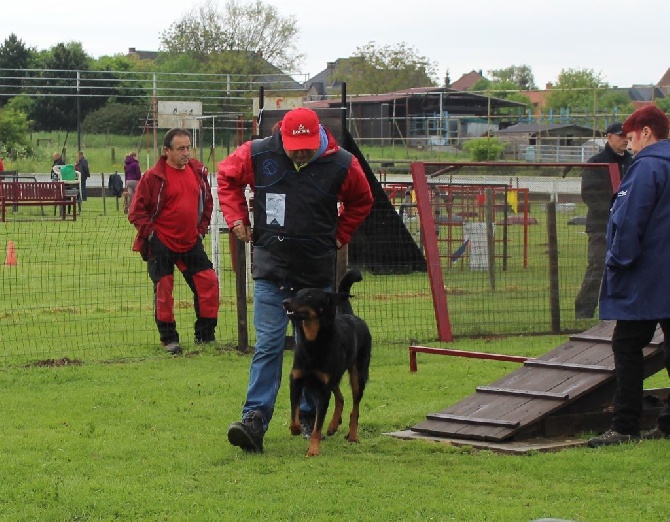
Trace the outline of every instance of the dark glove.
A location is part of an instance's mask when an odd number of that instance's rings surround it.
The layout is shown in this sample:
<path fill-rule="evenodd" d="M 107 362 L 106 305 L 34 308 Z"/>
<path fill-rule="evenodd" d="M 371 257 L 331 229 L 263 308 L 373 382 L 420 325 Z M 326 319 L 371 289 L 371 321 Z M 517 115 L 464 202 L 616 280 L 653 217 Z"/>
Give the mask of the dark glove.
<path fill-rule="evenodd" d="M 141 256 L 144 261 L 148 261 L 150 259 L 152 252 L 151 245 L 152 241 L 155 237 L 155 234 L 152 232 L 144 241 L 141 248 L 140 252 Z"/>

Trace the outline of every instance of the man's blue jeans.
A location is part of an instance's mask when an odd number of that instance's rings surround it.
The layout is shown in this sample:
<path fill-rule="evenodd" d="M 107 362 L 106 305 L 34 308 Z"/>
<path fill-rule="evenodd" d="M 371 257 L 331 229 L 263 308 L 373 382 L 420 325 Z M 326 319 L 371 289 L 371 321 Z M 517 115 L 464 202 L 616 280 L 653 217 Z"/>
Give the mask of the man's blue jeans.
<path fill-rule="evenodd" d="M 246 400 L 242 412 L 243 419 L 251 411 L 261 412 L 265 432 L 273 415 L 276 400 L 282 376 L 282 367 L 286 333 L 288 324 L 288 318 L 282 304 L 283 300 L 291 296 L 293 292 L 289 289 L 280 288 L 277 284 L 266 280 L 256 280 L 254 286 L 254 317 L 253 322 L 256 333 L 255 352 L 251 363 L 249 381 Z M 308 413 L 315 409 L 303 401 L 301 412 Z"/>

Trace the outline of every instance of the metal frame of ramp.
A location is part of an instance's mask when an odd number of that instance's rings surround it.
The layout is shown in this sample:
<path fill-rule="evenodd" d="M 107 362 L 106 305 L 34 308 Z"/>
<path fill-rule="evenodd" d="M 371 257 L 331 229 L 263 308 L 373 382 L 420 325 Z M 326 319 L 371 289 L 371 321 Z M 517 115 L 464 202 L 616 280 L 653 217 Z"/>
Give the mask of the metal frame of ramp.
<path fill-rule="evenodd" d="M 571 336 L 567 342 L 538 358 L 526 360 L 521 368 L 487 386 L 477 386 L 474 394 L 440 412 L 428 413 L 426 419 L 405 432 L 394 434 L 401 438 L 423 438 L 468 441 L 488 441 L 498 447 L 501 443 L 524 441 L 535 437 L 570 436 L 580 432 L 604 429 L 610 423 L 606 411 L 611 401 L 615 386 L 614 363 L 611 348 L 611 338 L 615 321 L 605 321 L 582 333 Z M 663 336 L 659 328 L 650 344 L 644 348 L 645 378 L 664 368 L 661 348 Z"/>

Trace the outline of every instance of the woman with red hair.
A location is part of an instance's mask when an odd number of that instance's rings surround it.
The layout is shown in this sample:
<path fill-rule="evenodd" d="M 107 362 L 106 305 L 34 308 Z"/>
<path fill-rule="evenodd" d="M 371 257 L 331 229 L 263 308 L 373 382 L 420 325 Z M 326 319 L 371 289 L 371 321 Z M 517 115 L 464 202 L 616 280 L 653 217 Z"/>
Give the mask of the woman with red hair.
<path fill-rule="evenodd" d="M 617 320 L 612 337 L 616 381 L 611 428 L 603 434 L 590 439 L 587 444 L 592 447 L 613 445 L 644 438 L 670 438 L 670 406 L 666 406 L 660 414 L 657 427 L 640 435 L 640 422 L 643 406 L 643 386 L 644 370 L 643 349 L 652 339 L 659 323 L 664 335 L 664 357 L 666 368 L 670 374 L 670 258 L 670 241 L 667 234 L 670 229 L 670 141 L 668 137 L 670 123 L 667 116 L 655 106 L 647 106 L 637 110 L 624 122 L 623 129 L 628 139 L 628 148 L 636 155 L 614 198 L 607 229 L 607 243 L 606 266 L 600 293 L 600 319 Z"/>

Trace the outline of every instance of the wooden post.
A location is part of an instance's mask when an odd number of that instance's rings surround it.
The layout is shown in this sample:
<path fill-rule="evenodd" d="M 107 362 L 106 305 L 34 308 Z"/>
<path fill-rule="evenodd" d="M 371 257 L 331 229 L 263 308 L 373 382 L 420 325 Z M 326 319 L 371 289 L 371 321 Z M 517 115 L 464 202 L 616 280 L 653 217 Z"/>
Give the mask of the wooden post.
<path fill-rule="evenodd" d="M 101 173 L 101 183 L 102 181 L 101 189 L 101 193 L 103 205 L 103 215 L 106 215 L 106 196 L 105 181 L 105 177 L 104 173 Z"/>
<path fill-rule="evenodd" d="M 231 232 L 229 238 L 232 261 L 235 273 L 238 332 L 238 341 L 237 348 L 239 352 L 246 353 L 249 351 L 249 344 L 247 314 L 246 274 L 246 258 L 245 245 L 244 241 L 240 240 Z"/>
<path fill-rule="evenodd" d="M 557 230 L 556 225 L 556 201 L 552 199 L 547 205 L 547 228 L 548 244 L 549 266 L 549 283 L 551 326 L 551 330 L 553 334 L 560 334 L 560 307 L 559 284 L 559 274 Z"/>
<path fill-rule="evenodd" d="M 486 201 L 485 212 L 487 249 L 488 261 L 488 271 L 491 290 L 495 290 L 496 283 L 495 278 L 495 246 L 493 222 L 493 193 L 491 189 L 486 189 L 485 193 L 486 195 Z"/>

